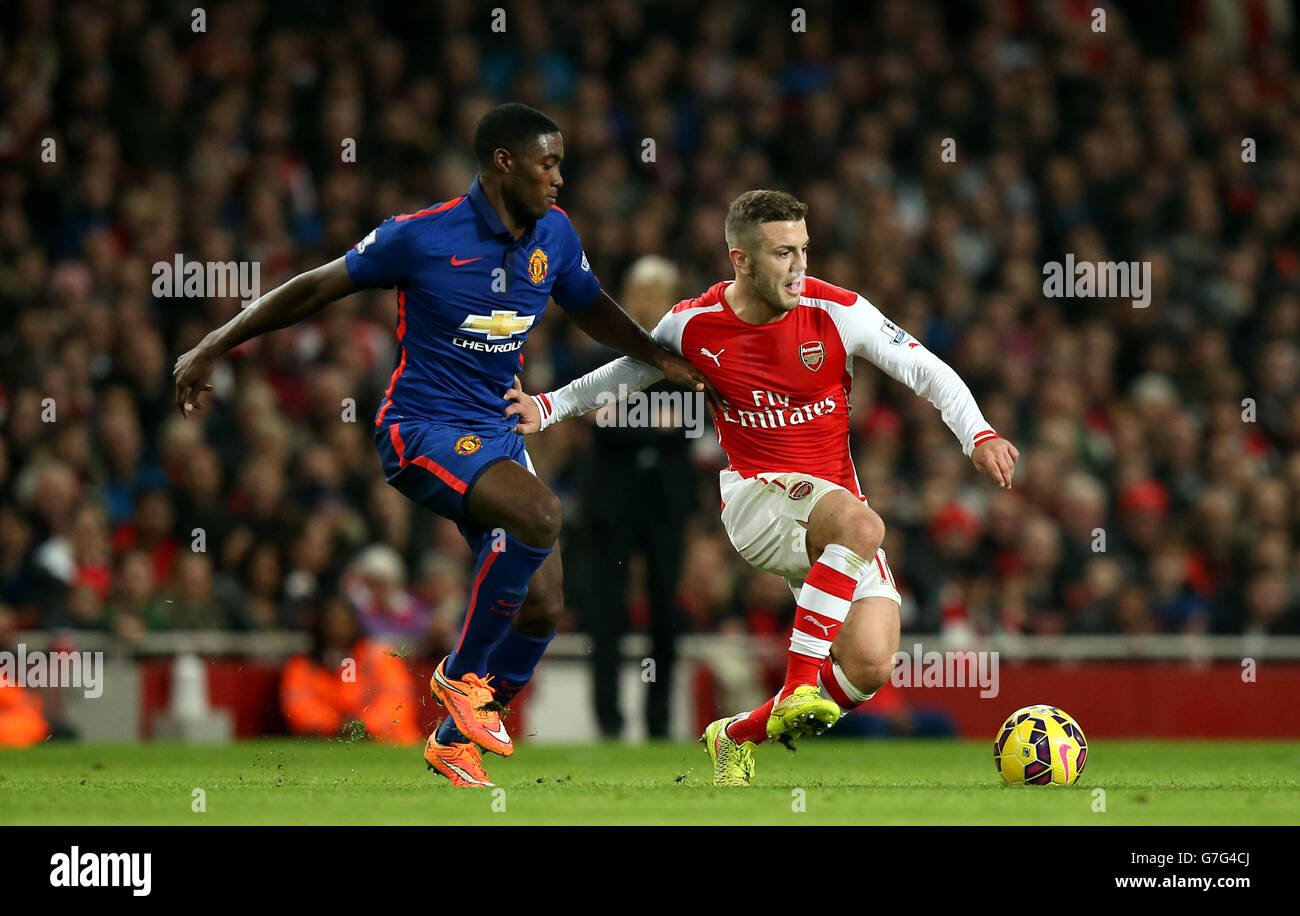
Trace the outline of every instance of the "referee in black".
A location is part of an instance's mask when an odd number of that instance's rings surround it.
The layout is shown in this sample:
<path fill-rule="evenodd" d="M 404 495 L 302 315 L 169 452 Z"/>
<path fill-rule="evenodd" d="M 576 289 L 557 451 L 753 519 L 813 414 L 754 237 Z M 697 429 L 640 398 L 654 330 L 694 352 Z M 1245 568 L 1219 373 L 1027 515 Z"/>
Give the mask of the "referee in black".
<path fill-rule="evenodd" d="M 698 507 L 698 481 L 689 454 L 694 438 L 687 438 L 680 416 L 650 414 L 652 426 L 636 428 L 598 424 L 592 428 L 592 447 L 581 460 L 578 488 L 582 503 L 581 539 L 593 559 L 585 591 L 583 625 L 593 640 L 592 665 L 595 711 L 603 738 L 621 738 L 624 722 L 620 707 L 620 640 L 627 630 L 629 569 L 634 554 L 644 557 L 650 618 L 651 658 L 653 679 L 647 683 L 646 724 L 650 738 L 667 738 L 677 639 L 685 624 L 675 599 L 682 566 L 686 524 Z M 677 301 L 677 268 L 660 256 L 645 256 L 636 261 L 627 272 L 622 300 L 625 309 L 643 326 L 651 329 Z M 591 362 L 578 368 L 580 375 L 618 355 L 602 348 L 590 350 Z M 696 397 L 661 381 L 644 392 L 673 391 L 684 397 Z M 702 424 L 707 411 L 701 401 L 694 416 Z"/>

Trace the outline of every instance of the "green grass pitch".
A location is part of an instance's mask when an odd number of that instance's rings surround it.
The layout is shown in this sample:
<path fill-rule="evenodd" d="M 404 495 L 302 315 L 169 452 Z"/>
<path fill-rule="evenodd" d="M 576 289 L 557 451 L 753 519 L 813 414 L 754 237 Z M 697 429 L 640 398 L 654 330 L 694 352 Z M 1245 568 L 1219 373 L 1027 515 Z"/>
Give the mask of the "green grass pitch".
<path fill-rule="evenodd" d="M 455 790 L 424 765 L 420 750 L 344 741 L 313 742 L 288 739 L 247 742 L 226 746 L 48 744 L 22 751 L 0 751 L 0 824 L 430 824 L 435 825 L 638 824 L 923 825 L 1300 824 L 1300 743 L 1094 741 L 1081 782 L 1073 788 L 1006 787 L 993 769 L 990 741 L 808 741 L 795 755 L 773 744 L 760 748 L 754 788 L 714 789 L 707 756 L 699 744 L 522 746 L 509 761 L 487 755 L 489 774 L 503 790 Z M 203 789 L 206 812 L 194 813 L 195 789 Z M 1096 811 L 1097 788 L 1105 789 L 1105 811 Z"/>

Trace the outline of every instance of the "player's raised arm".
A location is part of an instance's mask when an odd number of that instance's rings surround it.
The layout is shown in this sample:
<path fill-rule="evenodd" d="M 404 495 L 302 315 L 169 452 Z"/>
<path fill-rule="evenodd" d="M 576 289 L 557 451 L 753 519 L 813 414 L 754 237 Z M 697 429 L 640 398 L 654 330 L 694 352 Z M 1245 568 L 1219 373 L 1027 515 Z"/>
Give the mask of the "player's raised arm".
<path fill-rule="evenodd" d="M 865 358 L 930 402 L 939 410 L 945 423 L 962 444 L 964 452 L 978 468 L 991 476 L 1001 487 L 1010 488 L 1019 452 L 1012 443 L 999 437 L 986 420 L 968 387 L 954 370 L 912 336 L 889 320 L 865 298 L 857 296 L 851 305 L 833 305 L 832 312 L 850 354 Z"/>
<path fill-rule="evenodd" d="M 344 256 L 333 261 L 298 275 L 255 301 L 223 325 L 209 333 L 199 344 L 179 357 L 174 367 L 177 406 L 186 418 L 192 410 L 203 408 L 199 399 L 202 392 L 213 389 L 207 380 L 217 359 L 239 344 L 265 333 L 290 326 L 315 313 L 329 303 L 353 292 L 357 288 L 348 273 Z"/>

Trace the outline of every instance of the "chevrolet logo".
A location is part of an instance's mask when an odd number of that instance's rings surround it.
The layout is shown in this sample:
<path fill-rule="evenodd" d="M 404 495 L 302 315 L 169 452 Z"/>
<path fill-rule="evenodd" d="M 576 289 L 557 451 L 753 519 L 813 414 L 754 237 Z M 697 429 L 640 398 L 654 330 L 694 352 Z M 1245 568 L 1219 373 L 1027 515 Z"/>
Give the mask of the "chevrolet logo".
<path fill-rule="evenodd" d="M 477 315 L 469 315 L 460 326 L 460 330 L 485 334 L 487 340 L 498 340 L 512 337 L 528 330 L 535 321 L 536 315 L 519 316 L 515 310 L 493 310 L 491 316 Z"/>

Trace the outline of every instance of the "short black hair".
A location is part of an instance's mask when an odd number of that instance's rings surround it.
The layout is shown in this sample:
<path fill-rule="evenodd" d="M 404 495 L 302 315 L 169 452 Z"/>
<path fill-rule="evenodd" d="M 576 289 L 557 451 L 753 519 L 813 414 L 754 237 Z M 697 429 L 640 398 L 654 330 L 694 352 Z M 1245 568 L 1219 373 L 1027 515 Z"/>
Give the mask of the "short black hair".
<path fill-rule="evenodd" d="M 504 148 L 517 155 L 527 143 L 542 135 L 559 132 L 559 126 L 545 114 L 529 106 L 519 103 L 508 103 L 497 106 L 483 116 L 476 128 L 474 140 L 474 153 L 481 169 L 486 169 L 492 165 L 494 151 L 499 148 Z"/>

